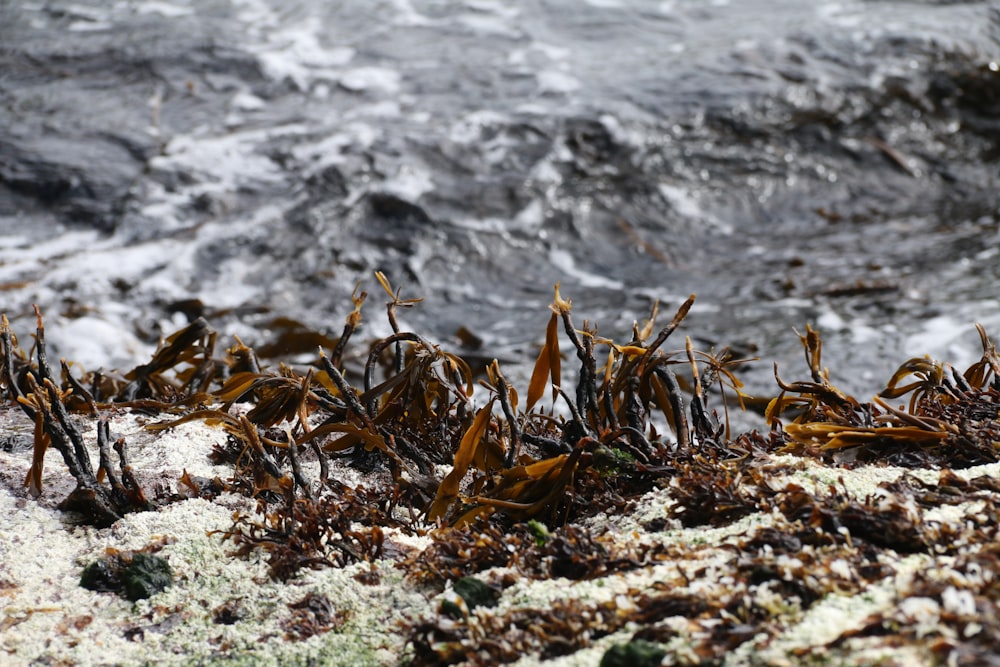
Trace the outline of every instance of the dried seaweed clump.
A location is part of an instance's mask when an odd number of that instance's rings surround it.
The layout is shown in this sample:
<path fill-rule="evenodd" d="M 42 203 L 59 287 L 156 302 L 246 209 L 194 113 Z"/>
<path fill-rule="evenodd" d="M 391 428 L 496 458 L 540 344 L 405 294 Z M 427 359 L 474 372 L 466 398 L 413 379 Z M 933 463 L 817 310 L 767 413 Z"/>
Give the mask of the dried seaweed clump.
<path fill-rule="evenodd" d="M 961 374 L 950 365 L 924 358 L 909 359 L 893 374 L 884 391 L 870 402 L 861 402 L 841 391 L 830 382 L 828 371 L 821 366 L 821 344 L 819 334 L 809 326 L 801 338 L 811 373 L 811 381 L 785 383 L 774 371 L 781 393 L 768 407 L 767 416 L 773 427 L 783 432 L 786 442 L 783 451 L 816 455 L 837 463 L 850 464 L 880 461 L 902 466 L 963 468 L 1000 461 L 1000 357 L 981 325 L 977 325 L 983 348 L 982 358 Z M 888 401 L 910 394 L 909 406 L 892 406 Z M 787 412 L 798 412 L 789 423 L 782 423 L 781 416 Z"/>
<path fill-rule="evenodd" d="M 389 297 L 386 314 L 394 334 L 372 344 L 356 387 L 343 365 L 344 353 L 360 322 L 365 293 L 357 293 L 342 334 L 329 354 L 322 349 L 317 362 L 302 373 L 291 368 L 261 369 L 252 350 L 241 344 L 231 349 L 227 360 L 211 366 L 229 373 L 211 394 L 215 406 L 191 405 L 201 388 L 168 406 L 183 415 L 151 427 L 166 428 L 196 418 L 222 423 L 230 440 L 217 454 L 234 465 L 233 487 L 258 499 L 262 521 L 241 516 L 228 534 L 245 551 L 258 546 L 268 551 L 273 574 L 284 579 L 305 566 L 335 565 L 381 557 L 384 546 L 382 528 L 389 525 L 411 531 L 437 525 L 458 528 L 482 521 L 495 524 L 503 535 L 514 524 L 534 520 L 553 528 L 595 512 L 623 509 L 631 500 L 691 466 L 706 473 L 721 460 L 748 458 L 746 441 L 730 446 L 723 436 L 728 429 L 706 405 L 709 385 L 739 393 L 741 384 L 732 371 L 740 362 L 727 355 L 695 352 L 689 339 L 683 349 L 663 352 L 662 347 L 684 319 L 695 297 L 688 299 L 654 338 L 655 312 L 625 346 L 600 337 L 588 323 L 580 332 L 572 320 L 570 303 L 556 290 L 546 334 L 523 403 L 494 360 L 479 383 L 488 395 L 474 402 L 477 384 L 469 364 L 414 333 L 401 331 L 395 313 L 419 300 L 404 299 L 381 274 L 376 275 Z M 368 474 L 372 493 L 381 503 L 378 515 L 358 516 L 351 493 L 329 475 L 335 458 Z M 574 392 L 564 391 L 560 326 L 580 364 Z M 547 388 L 566 407 L 564 416 L 540 407 Z M 692 392 L 689 400 L 672 368 L 690 369 Z M 604 364 L 597 361 L 600 346 L 607 348 Z M 469 568 L 450 566 L 452 576 Z"/>
<path fill-rule="evenodd" d="M 282 626 L 286 633 L 286 639 L 293 641 L 301 641 L 317 635 L 323 634 L 342 626 L 349 618 L 349 614 L 342 610 L 338 610 L 336 604 L 327 596 L 320 593 L 310 592 L 301 599 L 288 605 L 291 615 L 282 621 Z"/>
<path fill-rule="evenodd" d="M 648 592 L 630 589 L 613 599 L 599 602 L 571 599 L 555 601 L 543 608 L 515 608 L 499 613 L 479 613 L 460 620 L 441 618 L 416 624 L 411 628 L 410 643 L 413 649 L 411 667 L 458 664 L 477 665 L 508 664 L 533 654 L 544 660 L 571 654 L 608 635 L 630 626 L 642 626 L 648 630 L 635 632 L 634 638 L 645 641 L 665 642 L 677 632 L 664 626 L 659 632 L 650 629 L 660 620 L 677 617 L 685 618 L 692 624 L 712 630 L 700 637 L 693 650 L 701 659 L 718 658 L 733 647 L 723 640 L 735 619 L 720 623 L 713 618 L 725 609 L 735 610 L 734 600 L 728 592 L 716 599 L 706 600 L 698 596 L 659 591 Z"/>
<path fill-rule="evenodd" d="M 330 482 L 320 498 L 296 498 L 291 492 L 287 497 L 288 504 L 273 510 L 264 510 L 262 521 L 238 512 L 233 527 L 224 534 L 238 545 L 237 554 L 247 555 L 259 547 L 266 551 L 270 575 L 277 580 L 287 580 L 303 568 L 341 567 L 355 562 L 372 562 L 385 556 L 383 527 L 397 525 L 390 512 L 380 507 L 378 494 L 360 487 L 356 489 Z"/>
<path fill-rule="evenodd" d="M 125 440 L 119 439 L 113 445 L 119 459 L 119 471 L 115 470 L 111 457 L 111 439 L 107 420 L 102 418 L 97 421 L 97 442 L 99 453 L 99 466 L 96 473 L 80 430 L 66 408 L 75 389 L 81 394 L 88 408 L 96 415 L 97 407 L 92 395 L 73 381 L 57 385 L 47 359 L 44 330 L 41 314 L 36 307 L 35 365 L 19 348 L 5 315 L 0 323 L 0 342 L 3 354 L 3 364 L 0 377 L 5 398 L 15 400 L 35 425 L 33 460 L 24 484 L 35 497 L 41 494 L 44 457 L 50 445 L 60 453 L 67 467 L 77 482 L 76 489 L 59 505 L 62 509 L 75 512 L 86 522 L 102 527 L 109 526 L 128 512 L 146 510 L 152 507 L 132 472 Z M 66 376 L 71 379 L 65 360 L 62 365 Z M 109 484 L 101 484 L 105 478 Z"/>
<path fill-rule="evenodd" d="M 887 578 L 895 572 L 884 556 L 887 550 L 924 552 L 929 559 L 909 576 L 896 580 L 896 604 L 863 618 L 825 645 L 810 647 L 810 652 L 829 661 L 838 655 L 847 655 L 876 636 L 883 646 L 909 646 L 943 664 L 994 664 L 1000 631 L 1000 587 L 996 575 L 1000 562 L 997 517 L 1000 513 L 1000 490 L 995 479 L 983 476 L 964 481 L 945 469 L 936 483 L 926 483 L 910 477 L 880 485 L 878 497 L 890 510 L 882 516 L 874 499 L 865 501 L 866 511 L 858 512 L 857 502 L 840 503 L 839 520 L 831 510 L 818 510 L 818 501 L 803 519 L 807 506 L 800 506 L 793 523 L 779 532 L 759 533 L 742 545 L 745 551 L 756 551 L 752 576 L 761 579 L 760 568 L 764 564 L 765 577 L 796 587 L 785 592 L 795 594 L 805 586 L 813 598 L 833 590 L 841 594 L 856 594 L 864 590 L 858 585 Z M 927 519 L 924 514 L 943 505 L 964 505 L 970 509 L 961 520 L 950 523 Z M 801 572 L 789 571 L 788 556 L 802 562 Z M 831 557 L 838 559 L 837 571 L 850 577 L 832 575 Z M 830 523 L 845 520 L 845 532 Z M 822 546 L 815 540 L 820 534 L 827 540 Z M 823 562 L 807 562 L 822 554 Z M 776 568 L 778 558 L 785 562 Z"/>
<path fill-rule="evenodd" d="M 544 580 L 560 577 L 570 580 L 590 580 L 616 572 L 637 569 L 662 557 L 654 547 L 642 546 L 625 550 L 594 535 L 588 529 L 577 524 L 568 524 L 550 531 L 542 524 L 534 521 L 502 527 L 495 521 L 482 518 L 472 523 L 433 531 L 431 544 L 422 550 L 407 555 L 400 565 L 411 581 L 442 587 L 445 582 L 458 580 L 494 568 L 508 568 L 529 579 Z"/>

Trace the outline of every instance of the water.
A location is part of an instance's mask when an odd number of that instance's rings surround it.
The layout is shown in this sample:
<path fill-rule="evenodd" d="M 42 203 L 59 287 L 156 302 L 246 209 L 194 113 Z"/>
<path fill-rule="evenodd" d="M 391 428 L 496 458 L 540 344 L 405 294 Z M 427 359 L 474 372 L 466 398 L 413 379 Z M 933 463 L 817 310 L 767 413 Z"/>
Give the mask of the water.
<path fill-rule="evenodd" d="M 385 334 L 375 269 L 424 303 L 401 314 L 404 323 L 455 349 L 462 324 L 484 339 L 482 354 L 524 363 L 540 341 L 555 281 L 603 335 L 625 336 L 658 299 L 665 317 L 692 291 L 699 299 L 684 330 L 702 347 L 731 344 L 765 359 L 744 376 L 755 389 L 771 390 L 771 359 L 791 378 L 804 369 L 794 329 L 813 322 L 824 334 L 826 361 L 844 387 L 870 395 L 907 356 L 927 353 L 964 365 L 977 356 L 976 321 L 1000 336 L 997 254 L 1000 213 L 1000 9 L 995 2 L 576 1 L 536 2 L 278 2 L 274 0 L 0 3 L 0 291 L 3 307 L 21 333 L 33 330 L 30 303 L 42 306 L 54 348 L 87 368 L 133 365 L 193 313 L 203 313 L 223 333 L 260 345 L 279 337 L 288 318 L 336 336 L 358 280 L 372 293 L 366 334 Z"/>

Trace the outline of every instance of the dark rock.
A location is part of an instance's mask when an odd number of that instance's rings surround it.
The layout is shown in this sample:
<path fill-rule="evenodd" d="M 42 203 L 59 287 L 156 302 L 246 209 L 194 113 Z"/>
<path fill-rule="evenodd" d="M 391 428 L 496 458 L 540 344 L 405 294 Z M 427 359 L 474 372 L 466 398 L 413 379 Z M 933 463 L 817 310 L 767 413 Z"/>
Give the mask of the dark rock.
<path fill-rule="evenodd" d="M 324 168 L 319 172 L 308 177 L 306 183 L 310 198 L 316 200 L 343 199 L 348 195 L 349 191 L 346 178 L 336 166 L 331 165 Z"/>
<path fill-rule="evenodd" d="M 372 193 L 367 199 L 373 215 L 381 219 L 391 222 L 428 224 L 432 222 L 431 217 L 420 207 L 394 195 L 385 193 Z"/>
<path fill-rule="evenodd" d="M 18 143 L 0 142 L 0 188 L 36 201 L 41 207 L 57 214 L 63 222 L 87 226 L 106 232 L 113 231 L 121 216 L 130 187 L 142 168 L 123 147 L 98 140 L 83 142 L 64 138 L 56 145 L 41 139 Z"/>

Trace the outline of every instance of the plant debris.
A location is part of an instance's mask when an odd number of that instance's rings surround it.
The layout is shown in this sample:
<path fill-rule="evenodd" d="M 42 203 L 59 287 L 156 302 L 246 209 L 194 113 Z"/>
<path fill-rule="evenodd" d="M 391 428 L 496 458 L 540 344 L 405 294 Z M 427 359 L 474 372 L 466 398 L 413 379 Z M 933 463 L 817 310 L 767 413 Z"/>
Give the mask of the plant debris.
<path fill-rule="evenodd" d="M 292 613 L 282 624 L 286 631 L 286 638 L 295 641 L 300 641 L 335 629 L 343 624 L 348 618 L 348 614 L 337 611 L 336 604 L 325 595 L 311 592 L 296 602 L 288 605 Z"/>
<path fill-rule="evenodd" d="M 977 325 L 984 351 L 981 359 L 961 374 L 948 365 L 925 358 L 910 359 L 895 372 L 879 396 L 865 403 L 845 394 L 830 383 L 829 374 L 821 365 L 821 341 L 818 333 L 810 327 L 801 338 L 811 373 L 811 381 L 786 383 L 779 377 L 775 365 L 775 377 L 782 392 L 768 407 L 767 416 L 772 426 L 782 429 L 788 440 L 784 451 L 817 455 L 843 464 L 877 462 L 910 467 L 947 466 L 953 468 L 963 468 L 996 461 L 1000 450 L 1000 422 L 996 419 L 1000 405 L 1000 358 L 983 328 Z M 798 413 L 789 424 L 781 424 L 780 417 L 790 407 L 798 408 Z M 886 399 L 897 399 L 908 394 L 910 398 L 908 406 L 893 407 Z"/>

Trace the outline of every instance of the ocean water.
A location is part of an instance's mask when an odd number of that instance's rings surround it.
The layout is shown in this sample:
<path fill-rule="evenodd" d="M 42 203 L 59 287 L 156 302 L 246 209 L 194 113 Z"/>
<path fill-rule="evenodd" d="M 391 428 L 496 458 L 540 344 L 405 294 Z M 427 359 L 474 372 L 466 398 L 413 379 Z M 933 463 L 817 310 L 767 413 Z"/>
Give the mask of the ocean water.
<path fill-rule="evenodd" d="M 763 359 L 743 376 L 754 390 L 773 391 L 772 360 L 787 379 L 805 371 L 795 330 L 818 327 L 835 382 L 869 395 L 909 356 L 928 354 L 963 367 L 978 357 L 977 321 L 1000 336 L 1000 168 L 1000 10 L 996 2 L 601 1 L 321 1 L 133 1 L 0 3 L 0 305 L 24 339 L 34 327 L 31 303 L 42 307 L 52 348 L 88 369 L 131 366 L 145 359 L 161 337 L 202 313 L 223 336 L 262 346 L 297 328 L 338 335 L 357 284 L 370 292 L 364 336 L 386 334 L 376 269 L 422 304 L 400 313 L 404 324 L 457 351 L 463 325 L 483 341 L 468 353 L 523 368 L 541 341 L 555 282 L 602 335 L 625 338 L 658 301 L 664 322 L 690 292 L 699 298 L 682 331 L 704 349 L 726 345 Z M 288 347 L 286 356 L 303 361 L 314 353 Z"/>

